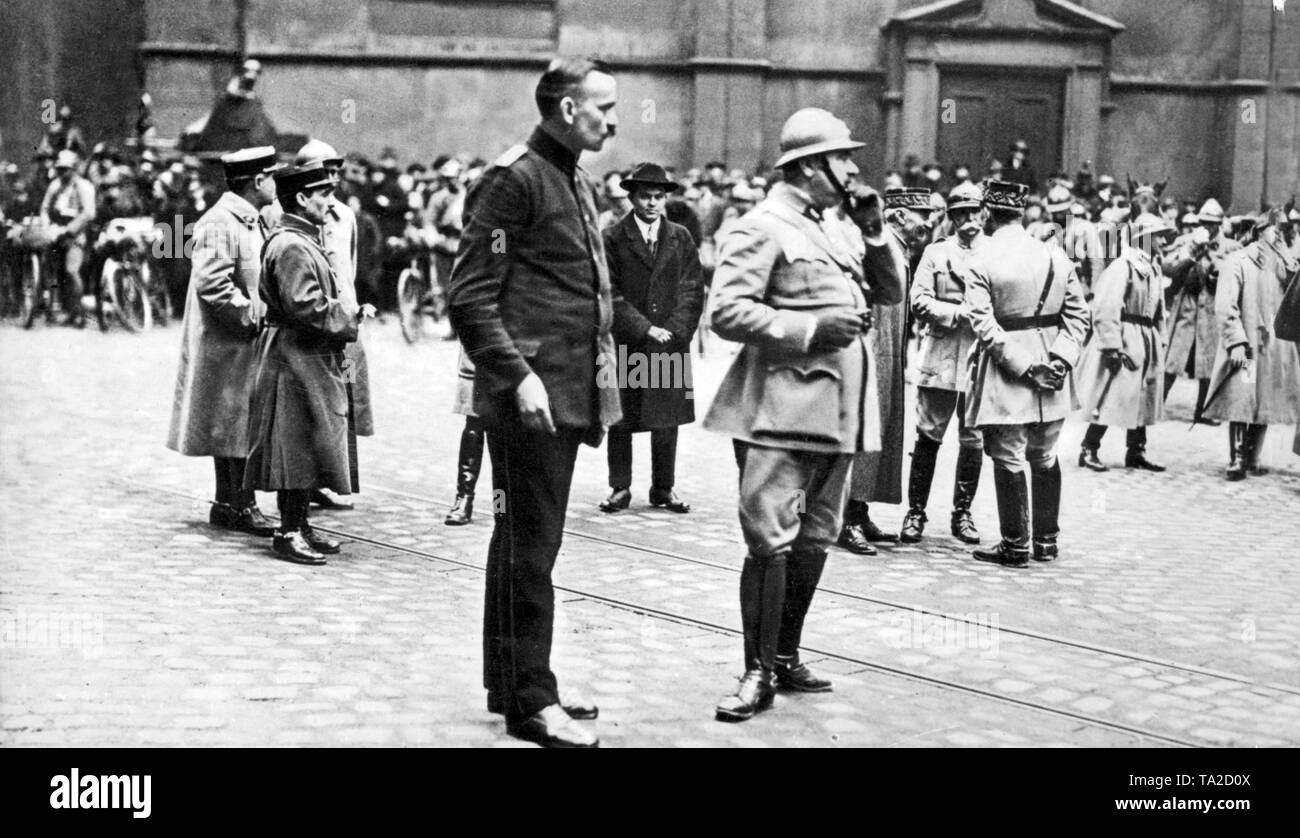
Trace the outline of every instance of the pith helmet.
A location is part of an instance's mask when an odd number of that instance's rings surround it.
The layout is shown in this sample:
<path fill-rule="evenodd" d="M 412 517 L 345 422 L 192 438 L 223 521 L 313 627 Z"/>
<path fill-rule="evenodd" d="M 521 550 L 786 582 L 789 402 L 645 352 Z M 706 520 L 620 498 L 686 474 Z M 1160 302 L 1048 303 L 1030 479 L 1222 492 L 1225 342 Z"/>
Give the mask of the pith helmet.
<path fill-rule="evenodd" d="M 793 161 L 808 156 L 838 151 L 845 151 L 864 147 L 865 143 L 851 140 L 848 125 L 826 110 L 818 108 L 804 108 L 791 115 L 782 126 L 779 143 L 781 155 L 774 165 L 777 169 Z"/>
<path fill-rule="evenodd" d="M 1198 217 L 1200 221 L 1210 223 L 1221 223 L 1224 218 L 1224 212 L 1220 203 L 1215 198 L 1210 198 L 1203 204 L 1198 213 Z"/>

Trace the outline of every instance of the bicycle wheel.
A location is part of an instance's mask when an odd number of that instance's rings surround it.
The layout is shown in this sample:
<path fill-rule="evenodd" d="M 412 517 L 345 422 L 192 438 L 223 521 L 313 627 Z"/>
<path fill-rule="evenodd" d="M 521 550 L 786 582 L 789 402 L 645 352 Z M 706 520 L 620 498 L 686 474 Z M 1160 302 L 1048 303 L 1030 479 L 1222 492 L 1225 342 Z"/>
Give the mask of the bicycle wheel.
<path fill-rule="evenodd" d="M 140 266 L 140 273 L 149 298 L 153 321 L 161 327 L 166 327 L 170 321 L 170 302 L 164 285 L 153 272 L 148 262 L 143 262 Z"/>
<path fill-rule="evenodd" d="M 21 283 L 20 316 L 24 328 L 30 329 L 40 308 L 41 284 L 41 265 L 40 254 L 32 251 L 23 262 Z"/>
<path fill-rule="evenodd" d="M 110 290 L 112 283 L 112 276 L 118 263 L 111 259 L 106 259 L 104 263 L 95 293 L 96 307 L 96 318 L 101 331 L 106 333 L 109 329 L 109 318 L 113 315 L 114 305 Z"/>
<path fill-rule="evenodd" d="M 109 299 L 112 303 L 115 315 L 125 328 L 136 333 L 148 330 L 152 324 L 149 300 L 137 273 L 120 265 L 112 274 L 107 284 Z"/>
<path fill-rule="evenodd" d="M 401 331 L 407 342 L 412 344 L 420 340 L 422 329 L 422 303 L 426 290 L 424 281 L 417 271 L 407 267 L 400 275 L 397 286 L 397 298 Z"/>

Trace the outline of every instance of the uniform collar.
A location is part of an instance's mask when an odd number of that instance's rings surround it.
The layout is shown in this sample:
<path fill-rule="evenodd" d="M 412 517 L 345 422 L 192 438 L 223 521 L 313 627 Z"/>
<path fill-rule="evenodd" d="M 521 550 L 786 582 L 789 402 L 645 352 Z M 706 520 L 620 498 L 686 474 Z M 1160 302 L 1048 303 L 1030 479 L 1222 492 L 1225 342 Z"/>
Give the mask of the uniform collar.
<path fill-rule="evenodd" d="M 226 191 L 220 197 L 217 203 L 232 214 L 241 222 L 247 226 L 251 227 L 256 224 L 259 216 L 257 210 L 244 198 L 234 192 Z"/>
<path fill-rule="evenodd" d="M 1022 224 L 1018 222 L 1008 224 L 1000 228 L 993 232 L 992 238 L 999 238 L 1028 237 L 1028 233 Z"/>
<path fill-rule="evenodd" d="M 808 216 L 808 210 L 818 210 L 814 207 L 810 193 L 785 181 L 781 181 L 773 185 L 770 191 L 770 197 L 794 210 L 798 214 Z M 812 219 L 816 224 L 816 219 Z"/>
<path fill-rule="evenodd" d="M 278 226 L 301 233 L 319 244 L 319 228 L 306 218 L 286 211 L 282 215 Z"/>
<path fill-rule="evenodd" d="M 567 148 L 545 131 L 539 125 L 534 130 L 527 141 L 527 145 L 540 156 L 560 169 L 567 175 L 572 176 L 577 168 L 577 157 Z"/>

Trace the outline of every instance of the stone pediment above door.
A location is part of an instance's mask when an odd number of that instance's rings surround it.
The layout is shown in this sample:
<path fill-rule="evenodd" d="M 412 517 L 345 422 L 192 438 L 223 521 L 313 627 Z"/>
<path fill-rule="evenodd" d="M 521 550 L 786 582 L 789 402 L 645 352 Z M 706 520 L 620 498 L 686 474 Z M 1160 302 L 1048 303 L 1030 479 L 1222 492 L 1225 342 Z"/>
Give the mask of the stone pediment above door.
<path fill-rule="evenodd" d="M 1124 24 L 1065 0 L 941 0 L 898 13 L 885 24 L 887 88 L 884 97 L 888 165 L 896 165 L 907 152 L 932 160 L 938 152 L 940 128 L 944 105 L 940 92 L 952 88 L 955 79 L 969 88 L 973 74 L 985 73 L 989 92 L 986 102 L 995 121 L 999 107 L 1026 97 L 1041 99 L 1061 127 L 1042 135 L 1052 146 L 1044 149 L 1036 166 L 1071 166 L 1098 158 L 1103 103 L 1106 99 L 1112 39 L 1125 30 Z M 1021 96 L 1016 79 L 1025 78 L 1024 88 L 1035 88 Z"/>
<path fill-rule="evenodd" d="M 936 30 L 955 30 L 972 33 L 1007 35 L 1037 35 L 1052 37 L 1091 35 L 1109 38 L 1124 30 L 1124 26 L 1113 19 L 1089 10 L 1067 0 L 941 0 L 894 15 L 884 27 L 886 31 L 896 28 L 913 31 Z"/>

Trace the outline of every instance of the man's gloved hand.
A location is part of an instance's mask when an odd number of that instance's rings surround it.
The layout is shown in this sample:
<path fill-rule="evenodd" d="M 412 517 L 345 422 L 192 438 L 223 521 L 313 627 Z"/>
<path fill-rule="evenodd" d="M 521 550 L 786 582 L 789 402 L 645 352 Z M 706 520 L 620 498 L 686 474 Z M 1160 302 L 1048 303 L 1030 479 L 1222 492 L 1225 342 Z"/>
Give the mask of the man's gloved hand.
<path fill-rule="evenodd" d="M 1113 374 L 1118 372 L 1120 368 L 1124 365 L 1121 357 L 1123 353 L 1119 349 L 1110 348 L 1102 350 L 1102 364 L 1105 370 Z"/>
<path fill-rule="evenodd" d="M 1057 377 L 1060 378 L 1063 385 L 1065 378 L 1069 375 L 1070 367 L 1066 362 L 1058 357 L 1052 356 L 1048 363 Z"/>
<path fill-rule="evenodd" d="M 1246 366 L 1249 360 L 1247 350 L 1247 346 L 1242 343 L 1231 348 L 1229 352 L 1229 364 L 1235 370 L 1239 370 Z"/>
<path fill-rule="evenodd" d="M 864 330 L 864 321 L 860 312 L 842 308 L 817 313 L 817 321 L 809 347 L 811 351 L 824 351 L 830 349 L 841 349 L 850 345 Z"/>
<path fill-rule="evenodd" d="M 878 235 L 883 229 L 882 200 L 880 194 L 874 189 L 864 184 L 855 184 L 850 190 L 850 218 L 862 231 L 865 236 L 872 237 Z"/>
<path fill-rule="evenodd" d="M 1025 378 L 1039 391 L 1058 391 L 1064 386 L 1064 378 L 1059 376 L 1050 364 L 1040 362 L 1031 365 L 1025 373 Z"/>

